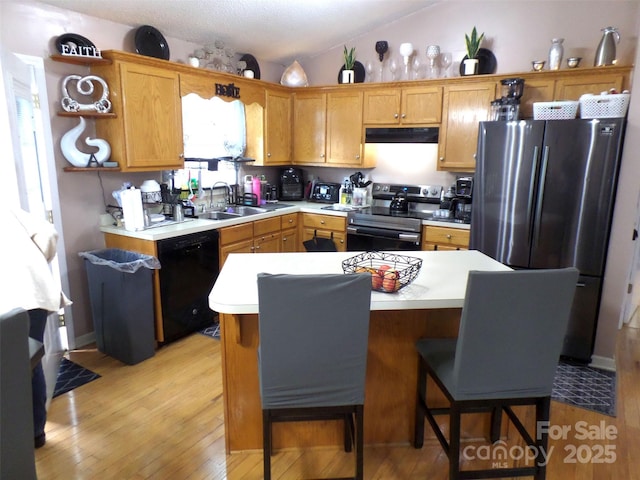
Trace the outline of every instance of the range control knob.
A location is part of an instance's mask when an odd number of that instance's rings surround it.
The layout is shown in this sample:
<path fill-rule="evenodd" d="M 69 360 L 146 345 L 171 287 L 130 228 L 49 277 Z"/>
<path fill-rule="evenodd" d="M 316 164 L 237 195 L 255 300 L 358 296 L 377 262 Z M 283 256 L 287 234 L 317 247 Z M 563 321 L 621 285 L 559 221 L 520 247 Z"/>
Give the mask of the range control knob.
<path fill-rule="evenodd" d="M 439 192 L 437 187 L 431 187 L 430 194 L 433 196 L 437 196 Z"/>

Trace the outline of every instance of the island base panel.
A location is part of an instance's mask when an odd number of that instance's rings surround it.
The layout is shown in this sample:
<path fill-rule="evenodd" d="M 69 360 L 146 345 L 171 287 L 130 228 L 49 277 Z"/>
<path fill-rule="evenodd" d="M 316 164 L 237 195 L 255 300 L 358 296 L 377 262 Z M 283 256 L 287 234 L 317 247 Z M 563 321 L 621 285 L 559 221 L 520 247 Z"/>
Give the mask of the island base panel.
<path fill-rule="evenodd" d="M 371 311 L 365 405 L 365 444 L 407 444 L 412 442 L 415 410 L 415 395 L 418 361 L 414 346 L 417 339 L 425 337 L 444 338 L 457 336 L 460 314 L 460 309 L 433 309 L 425 310 Z M 258 332 L 258 318 L 256 314 L 244 315 L 220 314 L 221 330 L 226 447 L 227 452 L 262 449 L 262 422 L 257 360 Z M 274 448 L 303 447 L 340 445 L 343 440 L 342 422 L 320 422 L 281 423 L 273 426 Z M 475 414 L 463 417 L 463 439 L 485 439 L 489 430 L 489 414 Z M 429 403 L 446 405 L 444 398 L 429 379 Z M 425 442 L 438 442 L 428 425 L 425 431 Z M 440 422 L 445 431 L 448 417 L 444 416 Z"/>

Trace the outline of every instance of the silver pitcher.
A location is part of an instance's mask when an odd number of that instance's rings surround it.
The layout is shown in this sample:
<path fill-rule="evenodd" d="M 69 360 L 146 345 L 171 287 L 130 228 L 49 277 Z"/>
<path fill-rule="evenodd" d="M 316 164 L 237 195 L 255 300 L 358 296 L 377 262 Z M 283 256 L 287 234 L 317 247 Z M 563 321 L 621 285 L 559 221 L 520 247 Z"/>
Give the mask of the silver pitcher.
<path fill-rule="evenodd" d="M 594 62 L 594 66 L 602 66 L 614 64 L 616 59 L 616 43 L 619 43 L 620 37 L 618 30 L 614 27 L 607 27 L 603 29 L 603 36 L 597 48 Z"/>

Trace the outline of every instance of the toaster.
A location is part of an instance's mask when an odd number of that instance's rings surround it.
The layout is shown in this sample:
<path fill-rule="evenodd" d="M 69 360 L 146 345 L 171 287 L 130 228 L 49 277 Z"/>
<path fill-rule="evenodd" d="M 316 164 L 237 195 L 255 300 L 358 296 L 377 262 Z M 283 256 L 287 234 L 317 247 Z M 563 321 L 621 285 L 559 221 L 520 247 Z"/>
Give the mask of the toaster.
<path fill-rule="evenodd" d="M 341 186 L 339 183 L 323 182 L 315 182 L 312 189 L 310 196 L 310 201 L 328 203 L 339 203 L 339 195 Z"/>

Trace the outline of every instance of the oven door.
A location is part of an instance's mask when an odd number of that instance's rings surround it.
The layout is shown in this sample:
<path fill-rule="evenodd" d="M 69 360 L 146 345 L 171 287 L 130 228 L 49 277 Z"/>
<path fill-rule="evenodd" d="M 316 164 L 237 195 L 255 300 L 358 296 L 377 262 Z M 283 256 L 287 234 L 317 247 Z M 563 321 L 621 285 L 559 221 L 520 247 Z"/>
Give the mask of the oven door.
<path fill-rule="evenodd" d="M 421 250 L 421 237 L 420 233 L 414 232 L 408 232 L 372 227 L 360 227 L 353 225 L 347 226 L 347 251 L 417 251 Z"/>

